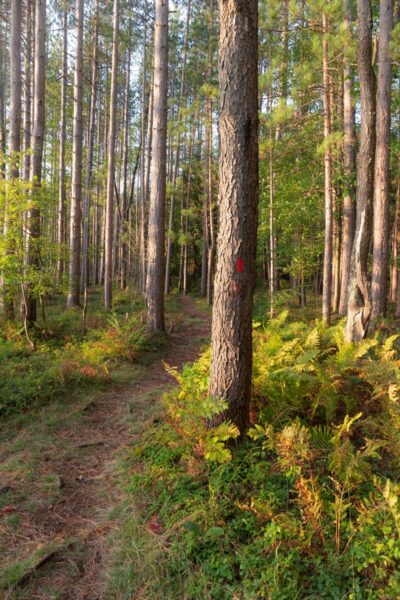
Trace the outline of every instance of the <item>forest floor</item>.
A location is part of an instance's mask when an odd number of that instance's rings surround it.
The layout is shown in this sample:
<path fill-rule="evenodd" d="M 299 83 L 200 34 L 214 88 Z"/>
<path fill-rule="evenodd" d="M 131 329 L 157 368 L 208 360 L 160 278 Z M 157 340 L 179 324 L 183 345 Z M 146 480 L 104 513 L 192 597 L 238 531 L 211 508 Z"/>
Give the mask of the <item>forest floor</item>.
<path fill-rule="evenodd" d="M 185 363 L 192 362 L 208 339 L 210 327 L 209 310 L 189 296 L 179 299 L 177 329 L 170 333 L 164 349 L 140 364 L 132 366 L 130 385 L 110 385 L 106 390 L 71 395 L 38 410 L 28 424 L 2 434 L 0 440 L 0 519 L 0 598 L 22 600 L 99 600 L 105 598 L 113 550 L 110 540 L 118 537 L 118 516 L 126 507 L 120 480 L 121 462 L 128 460 L 128 450 L 154 412 L 154 407 L 164 392 L 175 384 L 164 368 L 163 361 L 179 368 Z"/>

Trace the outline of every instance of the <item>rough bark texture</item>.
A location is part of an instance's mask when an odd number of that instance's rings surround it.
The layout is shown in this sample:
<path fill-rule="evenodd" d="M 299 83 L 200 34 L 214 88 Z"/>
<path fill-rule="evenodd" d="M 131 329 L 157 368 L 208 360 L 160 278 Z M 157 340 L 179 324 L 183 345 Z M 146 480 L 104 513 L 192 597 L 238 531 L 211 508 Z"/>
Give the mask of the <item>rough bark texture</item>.
<path fill-rule="evenodd" d="M 356 229 L 350 264 L 348 310 L 346 332 L 347 341 L 354 342 L 362 339 L 367 335 L 371 314 L 371 303 L 367 269 L 368 257 L 371 239 L 372 227 L 372 208 L 374 184 L 375 128 L 375 78 L 372 63 L 372 16 L 370 0 L 357 0 L 359 23 L 357 60 L 360 82 L 361 116 L 360 149 L 359 149 L 357 175 L 357 193 L 356 200 L 357 206 Z"/>
<path fill-rule="evenodd" d="M 68 15 L 66 5 L 64 5 L 63 16 L 63 52 L 61 82 L 61 102 L 60 135 L 59 164 L 59 187 L 58 210 L 57 233 L 57 239 L 59 254 L 57 265 L 57 271 L 58 281 L 61 282 L 64 269 L 64 265 L 62 248 L 66 240 L 65 232 L 66 210 L 66 192 L 65 169 L 66 137 L 66 119 L 67 95 L 68 57 Z"/>
<path fill-rule="evenodd" d="M 40 237 L 40 212 L 37 202 L 37 196 L 41 186 L 44 136 L 45 130 L 45 72 L 46 56 L 45 52 L 46 26 L 46 0 L 35 0 L 35 27 L 34 60 L 33 133 L 32 138 L 30 179 L 32 187 L 33 204 L 28 215 L 27 254 L 27 267 L 39 268 L 39 258 L 36 240 Z M 36 298 L 32 289 L 28 286 L 27 292 L 24 296 L 25 300 L 23 310 L 27 323 L 33 323 L 36 319 Z"/>
<path fill-rule="evenodd" d="M 325 229 L 324 252 L 323 277 L 323 302 L 322 311 L 323 319 L 327 325 L 330 325 L 332 298 L 331 300 L 332 284 L 333 232 L 332 176 L 332 159 L 329 145 L 326 145 L 324 157 L 325 179 Z M 331 132 L 330 101 L 329 94 L 328 51 L 327 28 L 327 19 L 324 13 L 322 22 L 323 28 L 323 97 L 324 119 L 324 138 L 326 142 Z"/>
<path fill-rule="evenodd" d="M 32 0 L 27 0 L 25 14 L 25 40 L 24 79 L 24 121 L 23 125 L 24 145 L 23 152 L 24 150 L 24 179 L 29 180 L 30 168 L 30 157 L 32 126 L 32 101 L 31 103 L 32 85 L 31 65 L 32 57 Z"/>
<path fill-rule="evenodd" d="M 208 218 L 208 231 L 207 274 L 207 302 L 211 306 L 213 299 L 213 282 L 214 270 L 215 248 L 215 237 L 213 196 L 212 175 L 212 164 L 213 160 L 212 149 L 212 145 L 213 123 L 212 119 L 213 107 L 212 97 L 209 95 L 206 102 L 206 138 L 205 142 L 206 148 L 207 196 Z M 213 0 L 210 0 L 209 11 L 209 35 L 208 58 L 208 70 L 207 79 L 211 81 L 213 69 L 213 41 L 214 29 Z"/>
<path fill-rule="evenodd" d="M 107 310 L 112 308 L 113 255 L 114 187 L 115 152 L 117 95 L 118 45 L 119 23 L 119 0 L 114 0 L 113 33 L 112 67 L 111 80 L 110 103 L 109 129 L 108 138 L 108 163 L 107 184 L 105 239 L 104 282 L 104 305 Z"/>
<path fill-rule="evenodd" d="M 69 286 L 67 302 L 68 307 L 79 306 L 80 300 L 81 227 L 82 219 L 82 147 L 83 125 L 82 116 L 83 102 L 83 0 L 76 0 L 75 24 L 76 38 L 76 50 L 74 74 L 73 130 L 72 169 L 72 192 L 70 222 L 70 250 L 69 273 Z"/>
<path fill-rule="evenodd" d="M 389 47 L 391 32 L 393 25 L 393 0 L 380 0 L 380 28 L 378 58 L 377 96 L 376 115 L 376 142 L 374 184 L 373 231 L 373 252 L 371 298 L 372 302 L 372 317 L 374 318 L 385 315 L 386 309 L 389 249 L 389 206 L 390 184 L 390 132 L 391 110 L 391 82 L 392 68 Z"/>
<path fill-rule="evenodd" d="M 152 147 L 153 165 L 150 196 L 148 236 L 148 255 L 146 288 L 147 310 L 147 325 L 150 332 L 165 331 L 164 310 L 164 288 L 165 266 L 164 252 L 165 240 L 165 208 L 166 186 L 166 161 L 167 109 L 168 50 L 168 0 L 156 0 L 155 13 L 154 58 L 154 82 Z"/>
<path fill-rule="evenodd" d="M 345 58 L 343 73 L 343 127 L 344 131 L 343 158 L 345 174 L 345 191 L 343 199 L 342 236 L 341 263 L 341 281 L 339 315 L 345 316 L 347 312 L 348 298 L 348 289 L 351 255 L 354 236 L 356 216 L 355 191 L 354 187 L 356 166 L 355 143 L 355 113 L 353 105 L 352 94 L 353 79 L 352 70 L 349 61 Z M 345 28 L 349 32 L 351 24 L 351 11 L 347 10 L 345 21 Z"/>
<path fill-rule="evenodd" d="M 22 17 L 21 0 L 11 0 L 10 40 L 10 99 L 9 122 L 9 153 L 11 158 L 10 175 L 11 179 L 15 179 L 19 177 L 19 155 L 21 147 L 21 97 L 22 93 L 21 76 L 21 25 Z"/>
<path fill-rule="evenodd" d="M 96 107 L 97 101 L 98 59 L 98 43 L 99 21 L 99 0 L 96 0 L 95 17 L 94 30 L 92 68 L 90 86 L 91 84 L 89 110 L 88 144 L 86 166 L 85 189 L 83 202 L 82 247 L 81 281 L 80 283 L 82 293 L 89 283 L 89 263 L 88 259 L 90 227 L 89 228 L 90 205 L 92 182 L 93 160 L 95 133 Z"/>
<path fill-rule="evenodd" d="M 258 67 L 257 0 L 220 0 L 219 74 L 220 90 L 220 141 L 221 147 L 219 173 L 219 212 L 218 255 L 215 280 L 212 333 L 212 356 L 209 391 L 212 396 L 226 398 L 229 408 L 222 417 L 232 420 L 243 433 L 248 423 L 251 388 L 252 360 L 252 319 L 256 245 L 258 193 Z"/>
<path fill-rule="evenodd" d="M 165 289 L 165 294 L 170 293 L 170 275 L 171 267 L 172 245 L 174 221 L 175 195 L 175 191 L 179 168 L 181 137 L 182 110 L 185 81 L 185 77 L 187 53 L 189 29 L 190 18 L 191 0 L 188 0 L 186 17 L 185 36 L 183 49 L 182 64 L 179 99 L 177 111 L 178 111 L 178 129 L 177 138 L 175 142 L 174 160 L 172 182 L 172 190 L 170 202 L 170 207 L 168 223 L 168 232 L 167 239 L 166 260 Z"/>

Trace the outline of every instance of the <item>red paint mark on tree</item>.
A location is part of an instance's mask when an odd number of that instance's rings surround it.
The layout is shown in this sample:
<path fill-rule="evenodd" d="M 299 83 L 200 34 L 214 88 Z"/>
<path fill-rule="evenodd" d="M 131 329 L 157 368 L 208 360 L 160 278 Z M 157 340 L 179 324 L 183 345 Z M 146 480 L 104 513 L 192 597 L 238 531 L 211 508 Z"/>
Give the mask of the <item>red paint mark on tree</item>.
<path fill-rule="evenodd" d="M 236 273 L 243 273 L 245 268 L 245 262 L 243 258 L 237 258 L 236 261 Z"/>

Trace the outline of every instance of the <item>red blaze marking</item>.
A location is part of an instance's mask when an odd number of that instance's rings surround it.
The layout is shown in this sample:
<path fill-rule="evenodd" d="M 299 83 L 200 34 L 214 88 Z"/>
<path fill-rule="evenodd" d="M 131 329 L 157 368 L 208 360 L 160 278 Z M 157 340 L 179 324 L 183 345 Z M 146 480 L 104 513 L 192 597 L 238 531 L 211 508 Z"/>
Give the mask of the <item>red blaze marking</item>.
<path fill-rule="evenodd" d="M 245 262 L 243 258 L 237 258 L 236 261 L 236 273 L 243 273 L 244 271 L 245 266 Z"/>

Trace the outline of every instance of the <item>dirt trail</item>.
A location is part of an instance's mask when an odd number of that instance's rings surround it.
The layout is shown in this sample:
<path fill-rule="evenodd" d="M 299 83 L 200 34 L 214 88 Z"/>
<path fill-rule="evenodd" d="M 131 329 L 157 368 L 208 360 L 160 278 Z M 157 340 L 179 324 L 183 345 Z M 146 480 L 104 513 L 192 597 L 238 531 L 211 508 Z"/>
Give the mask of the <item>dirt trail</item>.
<path fill-rule="evenodd" d="M 198 308 L 193 298 L 185 297 L 180 300 L 182 324 L 170 335 L 165 349 L 144 372 L 137 382 L 127 388 L 111 389 L 86 405 L 71 423 L 68 419 L 51 442 L 46 441 L 46 423 L 43 424 L 44 441 L 38 462 L 35 467 L 31 502 L 39 495 L 34 481 L 48 482 L 54 497 L 47 493 L 46 501 L 32 509 L 24 493 L 29 482 L 22 476 L 19 481 L 3 481 L 4 472 L 0 474 L 0 488 L 12 487 L 13 497 L 22 499 L 21 504 L 16 504 L 16 515 L 20 522 L 16 529 L 0 519 L 0 556 L 4 549 L 10 551 L 13 559 L 22 560 L 41 548 L 45 557 L 49 546 L 61 548 L 15 588 L 0 593 L 0 598 L 11 599 L 48 600 L 54 598 L 65 600 L 99 600 L 103 598 L 107 570 L 110 560 L 110 549 L 107 542 L 108 537 L 117 526 L 117 519 L 110 520 L 110 511 L 122 501 L 118 480 L 116 462 L 133 440 L 132 423 L 145 418 L 147 403 L 155 401 L 165 389 L 173 385 L 173 381 L 163 368 L 162 360 L 178 368 L 195 359 L 210 330 L 209 313 Z M 23 429 L 12 444 L 24 446 Z"/>

